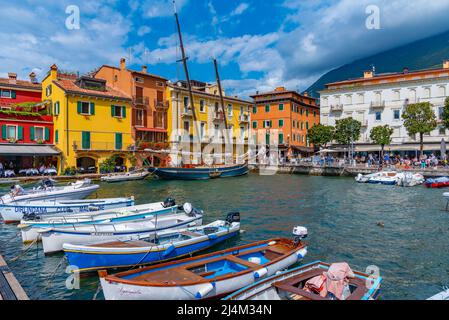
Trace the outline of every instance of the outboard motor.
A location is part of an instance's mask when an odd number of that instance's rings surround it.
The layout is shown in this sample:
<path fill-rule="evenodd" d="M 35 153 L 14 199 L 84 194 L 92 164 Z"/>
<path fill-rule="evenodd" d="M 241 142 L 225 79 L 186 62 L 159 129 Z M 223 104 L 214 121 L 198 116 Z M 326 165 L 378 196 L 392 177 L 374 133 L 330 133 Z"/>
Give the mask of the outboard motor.
<path fill-rule="evenodd" d="M 170 197 L 168 198 L 163 202 L 163 206 L 164 208 L 168 208 L 171 207 L 176 206 L 176 200 Z"/>
<path fill-rule="evenodd" d="M 199 215 L 203 214 L 203 211 L 198 209 L 194 208 L 191 203 L 185 203 L 182 207 L 185 213 L 190 217 L 196 217 L 194 216 Z"/>
<path fill-rule="evenodd" d="M 23 220 L 30 221 L 36 221 L 40 220 L 40 216 L 35 214 L 36 213 L 28 213 L 23 215 Z"/>
<path fill-rule="evenodd" d="M 235 222 L 240 222 L 240 212 L 230 212 L 232 213 L 228 213 L 225 222 L 230 225 Z"/>
<path fill-rule="evenodd" d="M 296 226 L 293 230 L 293 235 L 295 243 L 295 245 L 299 244 L 300 241 L 308 237 L 308 232 L 307 228 L 300 226 Z"/>

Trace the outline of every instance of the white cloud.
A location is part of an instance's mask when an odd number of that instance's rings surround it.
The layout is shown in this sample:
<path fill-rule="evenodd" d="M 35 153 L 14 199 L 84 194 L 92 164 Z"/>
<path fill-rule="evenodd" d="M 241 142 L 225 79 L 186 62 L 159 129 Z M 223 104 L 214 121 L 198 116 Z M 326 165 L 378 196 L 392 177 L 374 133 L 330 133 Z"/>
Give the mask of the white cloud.
<path fill-rule="evenodd" d="M 241 3 L 232 11 L 230 15 L 233 16 L 235 16 L 243 14 L 250 7 L 248 3 Z"/>
<path fill-rule="evenodd" d="M 150 27 L 146 26 L 141 26 L 138 30 L 137 34 L 141 37 L 147 34 L 151 33 L 152 29 Z"/>
<path fill-rule="evenodd" d="M 144 16 L 150 18 L 154 18 L 172 16 L 174 13 L 173 0 L 145 0 L 141 6 L 142 10 Z M 176 0 L 176 7 L 178 12 L 182 10 L 183 7 L 187 4 L 188 0 Z"/>

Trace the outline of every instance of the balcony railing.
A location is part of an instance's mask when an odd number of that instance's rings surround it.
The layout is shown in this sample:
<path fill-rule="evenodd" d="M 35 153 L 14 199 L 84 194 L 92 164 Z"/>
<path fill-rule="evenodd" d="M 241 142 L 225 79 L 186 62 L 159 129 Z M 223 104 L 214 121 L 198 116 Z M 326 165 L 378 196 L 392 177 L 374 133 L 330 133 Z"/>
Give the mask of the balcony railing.
<path fill-rule="evenodd" d="M 239 122 L 242 123 L 248 123 L 249 121 L 249 115 L 247 114 L 241 114 L 239 117 Z"/>
<path fill-rule="evenodd" d="M 133 104 L 137 106 L 141 106 L 148 107 L 150 105 L 150 101 L 149 97 L 141 96 L 133 96 Z"/>
<path fill-rule="evenodd" d="M 124 151 L 129 150 L 133 146 L 128 146 L 122 143 L 122 144 L 121 148 L 117 148 L 121 146 L 117 146 L 115 142 L 109 142 L 89 141 L 91 142 L 74 141 L 73 144 L 73 149 L 76 151 Z"/>
<path fill-rule="evenodd" d="M 225 120 L 223 112 L 214 112 L 213 116 L 213 120 L 216 122 L 221 122 Z"/>
<path fill-rule="evenodd" d="M 184 108 L 181 112 L 181 117 L 193 117 L 193 111 L 190 109 Z"/>
<path fill-rule="evenodd" d="M 154 101 L 154 105 L 156 109 L 161 109 L 165 110 L 169 108 L 169 102 L 167 101 L 158 101 L 156 98 Z"/>
<path fill-rule="evenodd" d="M 374 109 L 384 109 L 385 107 L 385 100 L 381 100 L 383 101 L 375 101 L 371 102 L 371 108 Z"/>
<path fill-rule="evenodd" d="M 339 112 L 343 111 L 343 106 L 342 104 L 339 104 L 335 105 L 331 105 L 330 108 L 331 112 Z"/>

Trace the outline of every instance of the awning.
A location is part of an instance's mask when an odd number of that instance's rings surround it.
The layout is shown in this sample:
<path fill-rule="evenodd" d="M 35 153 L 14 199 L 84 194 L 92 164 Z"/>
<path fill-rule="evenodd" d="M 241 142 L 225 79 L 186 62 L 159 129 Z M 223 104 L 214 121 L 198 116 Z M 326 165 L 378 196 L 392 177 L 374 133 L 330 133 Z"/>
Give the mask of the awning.
<path fill-rule="evenodd" d="M 384 150 L 386 151 L 384 152 L 390 152 L 409 151 L 407 152 L 415 151 L 419 151 L 420 149 L 420 145 L 418 144 L 403 144 L 399 145 L 393 145 L 385 146 Z M 355 152 L 380 152 L 382 147 L 373 145 L 371 146 L 367 145 L 363 146 L 356 146 L 355 148 Z M 424 144 L 424 151 L 439 151 L 440 149 L 440 144 Z"/>
<path fill-rule="evenodd" d="M 61 153 L 51 146 L 45 145 L 39 146 L 41 145 L 23 145 L 10 144 L 6 145 L 0 145 L 0 155 L 7 156 L 56 156 Z"/>
<path fill-rule="evenodd" d="M 140 128 L 136 127 L 137 132 L 138 131 L 145 132 L 164 133 L 167 133 L 167 130 L 165 129 L 149 128 Z"/>

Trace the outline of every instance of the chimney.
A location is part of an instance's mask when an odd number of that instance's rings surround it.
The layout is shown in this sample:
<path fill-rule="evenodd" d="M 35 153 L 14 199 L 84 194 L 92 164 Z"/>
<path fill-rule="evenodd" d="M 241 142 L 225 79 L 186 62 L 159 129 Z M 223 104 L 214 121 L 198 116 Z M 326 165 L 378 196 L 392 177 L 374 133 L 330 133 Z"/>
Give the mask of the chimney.
<path fill-rule="evenodd" d="M 373 78 L 374 76 L 374 72 L 371 70 L 367 71 L 365 71 L 364 74 L 364 79 L 366 79 Z"/>
<path fill-rule="evenodd" d="M 126 68 L 126 60 L 125 58 L 121 58 L 120 61 L 120 68 L 121 70 L 125 70 Z"/>
<path fill-rule="evenodd" d="M 147 69 L 148 69 L 146 65 L 143 65 L 142 68 L 142 73 L 146 73 L 145 74 L 147 73 Z"/>
<path fill-rule="evenodd" d="M 444 60 L 443 63 L 443 68 L 445 69 L 449 69 L 449 60 Z"/>
<path fill-rule="evenodd" d="M 36 74 L 33 72 L 32 71 L 29 75 L 29 76 L 31 83 L 37 83 Z"/>
<path fill-rule="evenodd" d="M 274 90 L 277 92 L 280 92 L 285 91 L 285 87 L 278 87 Z"/>
<path fill-rule="evenodd" d="M 308 97 L 309 97 L 309 94 L 306 90 L 303 94 L 303 96 Z"/>
<path fill-rule="evenodd" d="M 15 73 L 8 73 L 9 83 L 12 84 L 16 84 L 17 82 L 17 74 Z"/>
<path fill-rule="evenodd" d="M 52 80 L 57 80 L 58 76 L 58 68 L 56 64 L 53 64 L 50 68 L 50 75 Z"/>
<path fill-rule="evenodd" d="M 404 67 L 403 72 L 404 74 L 408 74 L 409 72 L 409 68 L 408 67 Z"/>

